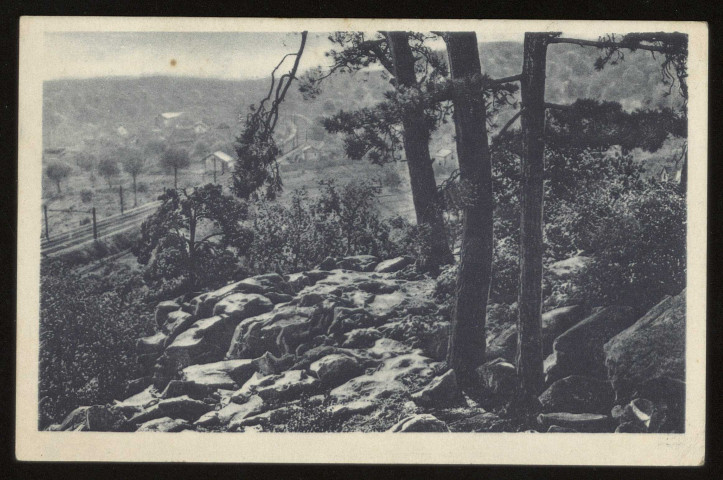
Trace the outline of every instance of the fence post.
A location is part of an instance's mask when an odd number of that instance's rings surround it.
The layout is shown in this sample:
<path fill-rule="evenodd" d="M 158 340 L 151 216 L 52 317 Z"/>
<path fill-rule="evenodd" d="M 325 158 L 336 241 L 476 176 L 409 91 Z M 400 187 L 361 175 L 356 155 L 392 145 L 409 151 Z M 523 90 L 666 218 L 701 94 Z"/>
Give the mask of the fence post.
<path fill-rule="evenodd" d="M 121 214 L 125 213 L 124 212 L 124 207 L 123 190 L 122 185 L 119 186 L 120 204 Z"/>
<path fill-rule="evenodd" d="M 45 232 L 46 240 L 49 240 L 49 236 L 48 213 L 47 205 L 43 205 L 45 224 Z"/>
<path fill-rule="evenodd" d="M 96 215 L 96 208 L 92 206 L 92 218 L 93 236 L 96 241 L 98 237 L 97 234 Z"/>

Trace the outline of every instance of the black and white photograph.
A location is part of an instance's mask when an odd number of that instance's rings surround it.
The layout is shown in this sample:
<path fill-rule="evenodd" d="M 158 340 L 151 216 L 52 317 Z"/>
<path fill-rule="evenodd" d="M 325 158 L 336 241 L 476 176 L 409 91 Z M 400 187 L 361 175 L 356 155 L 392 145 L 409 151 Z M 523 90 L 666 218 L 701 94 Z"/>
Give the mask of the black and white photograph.
<path fill-rule="evenodd" d="M 707 114 L 707 26 L 699 22 L 185 19 L 25 17 L 21 23 L 18 368 L 18 459 L 274 462 L 501 463 L 697 465 L 704 456 Z"/>

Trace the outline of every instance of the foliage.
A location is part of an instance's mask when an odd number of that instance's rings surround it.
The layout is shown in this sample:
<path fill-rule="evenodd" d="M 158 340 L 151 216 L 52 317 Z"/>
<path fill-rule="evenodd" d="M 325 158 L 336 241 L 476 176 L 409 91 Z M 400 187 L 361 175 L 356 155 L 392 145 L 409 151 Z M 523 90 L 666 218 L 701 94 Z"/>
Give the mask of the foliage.
<path fill-rule="evenodd" d="M 686 260 L 686 206 L 685 197 L 674 184 L 662 183 L 649 183 L 641 191 L 624 192 L 620 197 L 606 205 L 603 212 L 586 210 L 582 213 L 590 218 L 589 247 L 593 255 L 592 263 L 580 275 L 579 283 L 587 301 L 597 304 L 627 305 L 644 312 L 666 295 L 677 295 L 685 286 Z"/>
<path fill-rule="evenodd" d="M 141 225 L 141 239 L 132 250 L 140 263 L 147 266 L 145 274 L 148 280 L 177 280 L 188 283 L 192 288 L 202 285 L 215 285 L 229 279 L 236 270 L 238 257 L 245 252 L 251 243 L 251 232 L 240 223 L 247 217 L 247 205 L 223 194 L 221 185 L 208 184 L 202 187 L 194 187 L 190 192 L 168 189 L 159 199 L 162 203 L 158 210 Z"/>
<path fill-rule="evenodd" d="M 93 191 L 88 189 L 83 189 L 80 193 L 80 197 L 82 202 L 85 203 L 89 203 L 92 201 L 93 197 Z"/>
<path fill-rule="evenodd" d="M 97 159 L 93 154 L 86 152 L 79 152 L 75 157 L 75 161 L 77 166 L 82 170 L 87 172 L 91 172 L 95 167 Z"/>
<path fill-rule="evenodd" d="M 98 173 L 107 181 L 109 188 L 112 186 L 112 179 L 116 177 L 120 173 L 116 157 L 112 154 L 105 154 L 101 159 L 98 165 Z"/>
<path fill-rule="evenodd" d="M 69 177 L 73 169 L 65 163 L 56 161 L 55 162 L 49 163 L 45 170 L 46 175 L 50 180 L 56 184 L 57 190 L 59 194 L 61 190 L 60 185 L 61 181 L 62 181 Z"/>
<path fill-rule="evenodd" d="M 187 150 L 177 147 L 171 147 L 163 151 L 160 158 L 161 166 L 167 170 L 176 172 L 181 169 L 184 169 L 190 166 L 190 157 Z"/>
<path fill-rule="evenodd" d="M 135 179 L 138 175 L 142 173 L 145 167 L 145 160 L 140 151 L 135 149 L 126 149 L 123 154 L 122 161 L 123 168 L 125 172 Z"/>
<path fill-rule="evenodd" d="M 376 198 L 380 189 L 368 181 L 354 182 L 339 186 L 330 180 L 320 182 L 321 192 L 318 198 L 311 198 L 305 189 L 294 191 L 289 206 L 274 202 L 258 202 L 252 215 L 254 239 L 248 254 L 248 260 L 254 271 L 274 271 L 285 273 L 312 268 L 328 256 L 337 257 L 360 254 L 369 254 L 381 257 L 389 257 L 401 254 L 403 230 L 406 226 L 403 221 L 383 221 L 377 209 Z"/>
<path fill-rule="evenodd" d="M 134 344 L 137 337 L 150 334 L 152 330 L 152 311 L 146 302 L 131 292 L 124 293 L 98 281 L 105 277 L 80 277 L 59 261 L 48 261 L 41 264 L 39 405 L 40 413 L 39 427 L 43 428 L 54 421 L 59 421 L 78 405 L 103 404 L 122 397 L 126 381 L 134 378 L 135 370 Z M 117 282 L 116 285 L 133 285 L 129 282 Z"/>

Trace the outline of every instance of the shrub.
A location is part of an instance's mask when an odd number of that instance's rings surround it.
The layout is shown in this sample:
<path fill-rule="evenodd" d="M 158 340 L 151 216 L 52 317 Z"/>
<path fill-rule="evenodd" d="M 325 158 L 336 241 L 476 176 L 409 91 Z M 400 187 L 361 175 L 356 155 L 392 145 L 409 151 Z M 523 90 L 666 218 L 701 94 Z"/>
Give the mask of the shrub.
<path fill-rule="evenodd" d="M 92 201 L 93 197 L 93 193 L 91 190 L 87 189 L 83 189 L 80 193 L 81 201 L 84 203 L 89 203 Z"/>
<path fill-rule="evenodd" d="M 123 395 L 126 381 L 134 378 L 135 369 L 134 346 L 136 338 L 152 333 L 152 311 L 146 303 L 129 292 L 122 296 L 122 291 L 128 284 L 118 284 L 118 289 L 109 289 L 93 276 L 82 278 L 59 261 L 43 262 L 41 269 L 39 396 L 39 429 L 54 421 L 59 421 L 77 406 L 112 402 Z"/>

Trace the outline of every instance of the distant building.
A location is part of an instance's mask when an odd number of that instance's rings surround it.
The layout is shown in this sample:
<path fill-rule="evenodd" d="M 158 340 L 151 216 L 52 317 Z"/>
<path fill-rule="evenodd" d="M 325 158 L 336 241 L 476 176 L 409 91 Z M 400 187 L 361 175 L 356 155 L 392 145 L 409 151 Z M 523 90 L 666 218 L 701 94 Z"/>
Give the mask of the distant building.
<path fill-rule="evenodd" d="M 434 157 L 436 158 L 437 164 L 441 166 L 445 166 L 453 161 L 454 161 L 454 153 L 452 150 L 445 148 L 438 150 Z"/>
<path fill-rule="evenodd" d="M 164 128 L 173 127 L 177 125 L 183 116 L 185 112 L 167 112 L 159 114 L 156 118 L 155 123 L 157 128 Z"/>
<path fill-rule="evenodd" d="M 322 154 L 321 150 L 315 146 L 307 143 L 305 143 L 298 147 L 288 153 L 286 158 L 289 163 L 305 163 L 318 160 Z"/>
<path fill-rule="evenodd" d="M 233 171 L 234 163 L 234 158 L 222 151 L 217 151 L 208 155 L 202 159 L 204 166 L 204 174 L 217 175 L 224 175 L 228 171 Z"/>

